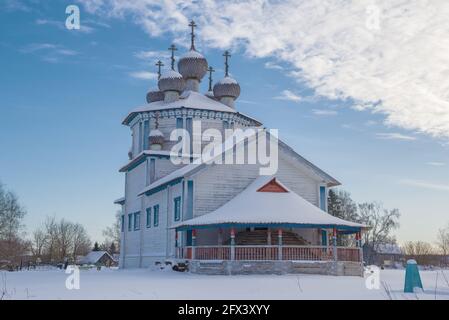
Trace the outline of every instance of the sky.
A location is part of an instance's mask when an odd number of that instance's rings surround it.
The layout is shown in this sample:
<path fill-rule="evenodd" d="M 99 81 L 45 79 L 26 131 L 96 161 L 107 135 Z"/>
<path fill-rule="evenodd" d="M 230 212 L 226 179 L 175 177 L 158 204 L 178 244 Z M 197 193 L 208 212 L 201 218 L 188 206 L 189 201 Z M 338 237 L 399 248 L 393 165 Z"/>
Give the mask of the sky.
<path fill-rule="evenodd" d="M 120 123 L 128 111 L 145 103 L 146 91 L 156 85 L 155 63 L 159 58 L 169 65 L 167 48 L 174 42 L 179 48 L 178 54 L 185 52 L 189 43 L 187 22 L 193 18 L 198 25 L 197 47 L 217 71 L 213 78 L 217 80 L 223 76 L 223 50 L 231 50 L 230 73 L 239 82 L 243 92 L 236 102 L 237 110 L 260 120 L 266 127 L 279 129 L 279 136 L 299 153 L 339 180 L 356 202 L 381 201 L 386 209 L 398 208 L 401 212 L 400 227 L 395 233 L 400 243 L 411 240 L 435 241 L 437 230 L 449 223 L 449 40 L 449 3 L 445 0 L 399 1 L 288 0 L 282 1 L 198 1 L 102 0 L 45 1 L 39 0 L 3 0 L 0 8 L 0 181 L 18 195 L 28 212 L 25 221 L 28 233 L 37 228 L 48 215 L 83 223 L 94 240 L 102 240 L 101 230 L 112 223 L 118 207 L 112 202 L 124 194 L 124 176 L 117 171 L 126 161 L 131 141 L 130 130 Z M 79 6 L 81 28 L 70 30 L 65 27 L 66 9 L 70 4 Z M 201 90 L 207 91 L 207 81 L 202 81 Z"/>

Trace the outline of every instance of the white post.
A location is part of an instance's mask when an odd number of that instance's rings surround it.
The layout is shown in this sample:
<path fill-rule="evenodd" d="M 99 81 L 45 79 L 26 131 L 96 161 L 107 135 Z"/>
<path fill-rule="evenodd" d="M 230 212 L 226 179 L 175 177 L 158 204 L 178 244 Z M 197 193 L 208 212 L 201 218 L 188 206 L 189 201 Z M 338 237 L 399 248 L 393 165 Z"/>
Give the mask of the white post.
<path fill-rule="evenodd" d="M 235 229 L 233 228 L 232 227 L 230 231 L 231 241 L 231 260 L 235 260 Z"/>
<path fill-rule="evenodd" d="M 278 229 L 278 260 L 282 260 L 283 259 L 282 250 L 282 229 Z"/>
<path fill-rule="evenodd" d="M 194 228 L 192 231 L 192 260 L 196 259 L 195 258 L 195 254 L 196 238 L 196 231 Z"/>
<path fill-rule="evenodd" d="M 338 261 L 337 246 L 337 229 L 335 228 L 333 228 L 333 249 L 334 253 L 333 251 L 334 259 L 336 261 Z"/>

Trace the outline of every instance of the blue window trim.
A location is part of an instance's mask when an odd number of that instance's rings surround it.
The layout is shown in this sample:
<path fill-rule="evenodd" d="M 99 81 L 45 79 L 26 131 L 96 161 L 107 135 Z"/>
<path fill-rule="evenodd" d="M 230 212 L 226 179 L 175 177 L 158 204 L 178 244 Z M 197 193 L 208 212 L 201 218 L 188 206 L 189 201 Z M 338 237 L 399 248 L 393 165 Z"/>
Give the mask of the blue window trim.
<path fill-rule="evenodd" d="M 132 229 L 133 215 L 134 214 L 130 213 L 128 215 L 128 231 L 132 231 Z"/>
<path fill-rule="evenodd" d="M 181 210 L 182 212 L 181 205 L 181 197 L 179 196 L 174 198 L 174 221 L 180 221 L 181 217 Z"/>
<path fill-rule="evenodd" d="M 153 205 L 153 226 L 156 227 L 159 225 L 159 205 L 155 205 L 154 207 Z"/>
<path fill-rule="evenodd" d="M 182 129 L 184 127 L 184 123 L 183 118 L 176 118 L 176 128 L 178 129 Z"/>
<path fill-rule="evenodd" d="M 326 211 L 326 187 L 324 186 L 320 186 L 319 189 L 320 205 L 320 209 L 324 211 Z"/>
<path fill-rule="evenodd" d="M 140 230 L 140 212 L 135 212 L 134 215 L 134 231 Z"/>
<path fill-rule="evenodd" d="M 125 228 L 125 215 L 122 214 L 121 217 L 121 232 L 124 232 Z"/>
<path fill-rule="evenodd" d="M 149 137 L 148 139 L 149 133 L 149 120 L 145 120 L 144 122 L 143 129 L 143 149 L 146 150 L 148 149 L 148 145 Z"/>
<path fill-rule="evenodd" d="M 151 207 L 150 207 L 146 209 L 146 227 L 149 228 L 151 227 Z"/>

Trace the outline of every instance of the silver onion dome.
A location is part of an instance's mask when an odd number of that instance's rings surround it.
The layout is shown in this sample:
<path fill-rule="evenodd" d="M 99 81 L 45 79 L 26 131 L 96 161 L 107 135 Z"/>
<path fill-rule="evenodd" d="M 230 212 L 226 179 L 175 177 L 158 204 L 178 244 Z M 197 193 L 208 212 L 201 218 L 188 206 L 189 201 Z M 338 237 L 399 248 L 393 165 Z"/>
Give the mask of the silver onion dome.
<path fill-rule="evenodd" d="M 164 93 L 157 88 L 151 88 L 148 92 L 146 96 L 146 99 L 147 103 L 148 103 L 165 100 L 164 99 Z"/>
<path fill-rule="evenodd" d="M 182 75 L 179 73 L 173 70 L 169 70 L 164 73 L 161 77 L 158 82 L 158 86 L 159 88 L 162 92 L 171 91 L 181 92 L 183 91 L 185 86 L 185 82 Z"/>
<path fill-rule="evenodd" d="M 208 66 L 207 61 L 204 56 L 195 50 L 191 48 L 186 54 L 182 56 L 178 63 L 178 70 L 181 75 L 186 79 L 196 79 L 201 80 L 207 72 Z"/>
<path fill-rule="evenodd" d="M 149 137 L 150 145 L 154 144 L 158 144 L 162 145 L 164 143 L 165 139 L 163 133 L 158 129 L 154 129 L 150 131 Z"/>
<path fill-rule="evenodd" d="M 224 97 L 230 97 L 234 99 L 238 98 L 240 94 L 240 86 L 236 80 L 228 76 L 226 76 L 220 80 L 214 85 L 213 89 L 213 93 L 216 98 L 220 99 Z"/>

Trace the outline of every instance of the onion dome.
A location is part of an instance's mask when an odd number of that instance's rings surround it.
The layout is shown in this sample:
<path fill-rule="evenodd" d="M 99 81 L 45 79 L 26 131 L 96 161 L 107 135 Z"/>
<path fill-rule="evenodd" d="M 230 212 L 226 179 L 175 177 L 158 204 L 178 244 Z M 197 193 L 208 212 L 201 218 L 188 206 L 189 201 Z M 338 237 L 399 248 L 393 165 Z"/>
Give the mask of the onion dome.
<path fill-rule="evenodd" d="M 234 99 L 238 98 L 240 94 L 240 86 L 236 80 L 228 76 L 225 76 L 224 78 L 220 80 L 214 85 L 213 89 L 213 93 L 216 98 L 220 99 L 224 97 L 230 97 Z"/>
<path fill-rule="evenodd" d="M 160 101 L 164 100 L 164 93 L 162 92 L 157 88 L 151 88 L 148 92 L 146 97 L 146 101 L 149 103 L 153 102 Z M 161 77 L 161 67 L 164 65 L 160 60 L 155 64 L 158 68 L 158 73 L 157 71 L 158 77 L 158 81 Z"/>
<path fill-rule="evenodd" d="M 208 65 L 207 61 L 202 54 L 196 51 L 195 46 L 195 35 L 194 30 L 197 26 L 193 20 L 189 23 L 189 27 L 191 27 L 191 43 L 190 50 L 179 60 L 178 65 L 178 70 L 182 75 L 186 79 L 194 79 L 201 80 L 206 73 L 208 69 Z"/>
<path fill-rule="evenodd" d="M 183 76 L 179 73 L 174 70 L 170 70 L 166 72 L 164 72 L 158 82 L 158 87 L 162 92 L 169 91 L 183 92 L 185 86 L 185 82 Z"/>
<path fill-rule="evenodd" d="M 156 150 L 154 149 L 160 149 L 165 140 L 165 138 L 162 132 L 158 129 L 152 129 L 149 135 L 150 149 Z"/>
<path fill-rule="evenodd" d="M 225 58 L 225 77 L 220 80 L 215 84 L 213 88 L 214 96 L 219 99 L 230 97 L 234 100 L 238 98 L 240 94 L 240 86 L 237 81 L 229 76 L 229 65 L 228 60 L 230 56 L 231 56 L 227 50 L 223 55 Z"/>
<path fill-rule="evenodd" d="M 146 96 L 146 99 L 147 103 L 148 103 L 165 100 L 164 99 L 164 93 L 157 88 L 151 88 L 148 92 Z"/>
<path fill-rule="evenodd" d="M 208 66 L 207 60 L 205 59 L 203 55 L 193 49 L 189 50 L 184 56 L 182 56 L 178 63 L 178 69 L 180 74 L 186 79 L 196 79 L 201 80 L 207 72 Z"/>
<path fill-rule="evenodd" d="M 163 133 L 158 129 L 154 129 L 150 131 L 149 138 L 151 143 L 157 143 L 162 144 L 165 140 Z"/>

